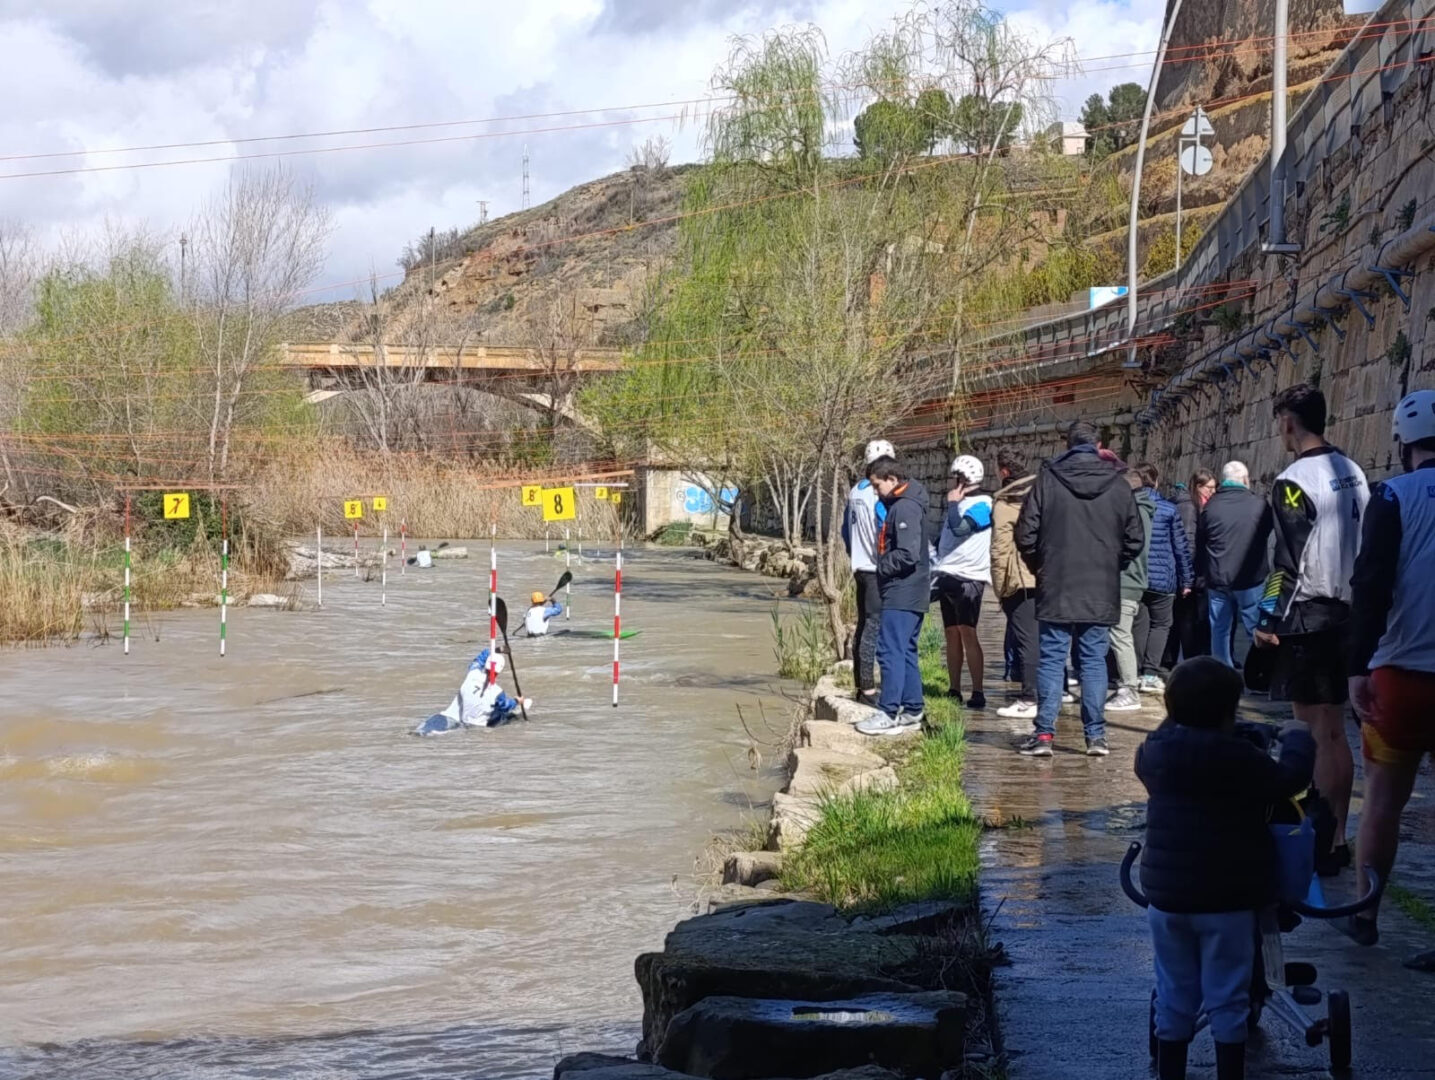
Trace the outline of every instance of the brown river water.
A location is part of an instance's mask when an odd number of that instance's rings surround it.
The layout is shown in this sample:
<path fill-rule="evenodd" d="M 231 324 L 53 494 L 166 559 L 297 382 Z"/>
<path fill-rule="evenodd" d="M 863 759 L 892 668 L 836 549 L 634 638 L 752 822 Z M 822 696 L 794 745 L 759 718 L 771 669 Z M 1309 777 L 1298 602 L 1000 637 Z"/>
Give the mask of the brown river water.
<path fill-rule="evenodd" d="M 707 563 L 684 551 L 625 552 L 623 625 L 642 632 L 624 644 L 621 707 L 611 708 L 611 642 L 572 634 L 513 642 L 518 679 L 536 703 L 530 723 L 416 739 L 408 729 L 447 704 L 487 633 L 487 546 L 469 544 L 472 558 L 390 578 L 387 607 L 379 607 L 379 584 L 330 571 L 321 612 L 233 611 L 227 657 L 220 660 L 215 612 L 167 612 L 140 629 L 128 659 L 116 643 L 0 653 L 0 1078 L 535 1078 L 579 1048 L 631 1052 L 641 1010 L 631 962 L 693 908 L 695 861 L 714 832 L 737 827 L 777 784 L 771 769 L 752 772 L 737 703 L 757 733 L 759 702 L 775 728 L 788 708 L 774 670 L 769 620 L 777 583 Z M 563 564 L 535 545 L 500 545 L 500 586 L 518 627 L 528 592 L 551 587 Z M 612 628 L 612 550 L 574 569 L 572 629 Z"/>

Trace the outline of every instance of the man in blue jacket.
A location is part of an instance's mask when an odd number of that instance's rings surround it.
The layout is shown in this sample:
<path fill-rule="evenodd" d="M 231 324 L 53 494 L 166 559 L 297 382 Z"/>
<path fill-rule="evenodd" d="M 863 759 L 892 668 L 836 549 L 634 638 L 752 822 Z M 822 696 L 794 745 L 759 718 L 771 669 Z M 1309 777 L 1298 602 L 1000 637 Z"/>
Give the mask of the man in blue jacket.
<path fill-rule="evenodd" d="M 878 539 L 876 571 L 881 600 L 881 611 L 877 658 L 881 674 L 880 715 L 856 725 L 859 732 L 873 736 L 898 735 L 920 730 L 924 717 L 924 697 L 918 658 L 918 641 L 923 619 L 930 605 L 931 575 L 926 523 L 928 500 L 926 489 L 917 481 L 908 478 L 892 458 L 880 458 L 870 466 L 869 475 L 887 512 Z"/>
<path fill-rule="evenodd" d="M 1142 618 L 1138 623 L 1136 634 L 1140 667 L 1139 690 L 1144 693 L 1162 693 L 1165 686 L 1159 673 L 1173 624 L 1176 596 L 1189 596 L 1194 583 L 1194 563 L 1188 536 L 1176 505 L 1162 497 L 1158 489 L 1159 472 L 1153 464 L 1145 462 L 1137 466 L 1145 488 L 1155 505 L 1147 564 L 1147 586 L 1141 598 Z"/>

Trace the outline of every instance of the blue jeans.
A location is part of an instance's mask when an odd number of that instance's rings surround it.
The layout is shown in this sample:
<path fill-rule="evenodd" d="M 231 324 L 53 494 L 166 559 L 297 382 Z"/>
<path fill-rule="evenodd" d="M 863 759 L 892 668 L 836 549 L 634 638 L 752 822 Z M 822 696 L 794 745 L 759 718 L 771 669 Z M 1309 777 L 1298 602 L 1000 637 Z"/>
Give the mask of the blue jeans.
<path fill-rule="evenodd" d="M 918 640 L 925 613 L 883 608 L 880 615 L 877 658 L 881 674 L 879 706 L 888 716 L 894 717 L 901 711 L 914 716 L 924 711 L 923 689 L 918 657 Z"/>
<path fill-rule="evenodd" d="M 1065 687 L 1065 665 L 1075 638 L 1081 689 L 1081 708 L 1083 728 L 1087 739 L 1105 738 L 1104 708 L 1108 681 L 1106 659 L 1109 648 L 1109 627 L 1089 624 L 1063 624 L 1039 622 L 1039 659 L 1037 677 L 1038 714 L 1035 723 L 1036 734 L 1054 735 L 1057 717 Z"/>
<path fill-rule="evenodd" d="M 1256 953 L 1256 915 L 1250 911 L 1198 914 L 1164 913 L 1153 906 L 1148 908 L 1148 921 L 1152 936 L 1156 982 L 1155 1019 L 1158 1040 L 1188 1043 L 1195 1034 L 1198 1014 L 1205 1011 L 1214 1040 L 1224 1043 L 1246 1042 L 1251 984 Z"/>
<path fill-rule="evenodd" d="M 1259 617 L 1259 606 L 1263 593 L 1263 586 L 1259 585 L 1250 588 L 1237 590 L 1209 589 L 1209 616 L 1212 644 L 1212 655 L 1227 666 L 1234 667 L 1231 646 L 1234 618 L 1238 614 L 1248 634 L 1253 636 Z"/>

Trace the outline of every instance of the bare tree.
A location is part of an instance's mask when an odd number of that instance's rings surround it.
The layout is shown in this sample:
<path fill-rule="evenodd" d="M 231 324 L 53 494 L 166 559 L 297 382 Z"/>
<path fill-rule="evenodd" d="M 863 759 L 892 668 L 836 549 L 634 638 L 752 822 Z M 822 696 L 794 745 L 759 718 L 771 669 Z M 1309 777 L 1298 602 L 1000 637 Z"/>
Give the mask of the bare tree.
<path fill-rule="evenodd" d="M 315 201 L 312 191 L 281 168 L 262 172 L 243 172 L 233 177 L 223 192 L 207 206 L 190 232 L 194 238 L 196 319 L 200 352 L 212 374 L 212 397 L 208 415 L 208 469 L 211 480 L 227 474 L 233 432 L 244 400 L 245 387 L 260 362 L 278 342 L 281 319 L 320 272 L 330 226 L 328 212 Z"/>
<path fill-rule="evenodd" d="M 30 233 L 22 225 L 0 221 L 0 465 L 4 470 L 6 487 L 16 492 L 20 491 L 6 436 L 16 428 L 25 387 L 24 350 L 18 334 L 31 317 L 34 286 L 38 275 L 38 259 Z"/>

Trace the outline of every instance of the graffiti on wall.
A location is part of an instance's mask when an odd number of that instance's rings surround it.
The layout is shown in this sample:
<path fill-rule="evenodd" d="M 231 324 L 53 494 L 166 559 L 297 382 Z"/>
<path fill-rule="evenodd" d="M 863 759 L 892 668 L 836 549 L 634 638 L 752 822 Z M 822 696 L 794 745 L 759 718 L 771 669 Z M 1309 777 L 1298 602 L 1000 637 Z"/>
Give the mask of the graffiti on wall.
<path fill-rule="evenodd" d="M 731 487 L 725 487 L 718 492 L 721 508 L 707 488 L 701 484 L 683 480 L 674 487 L 674 503 L 685 514 L 691 516 L 711 515 L 715 513 L 726 513 L 738 497 L 738 489 Z"/>

